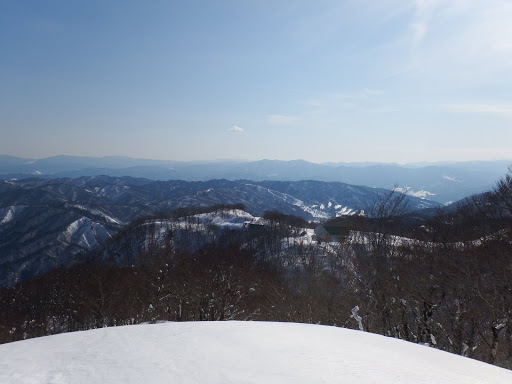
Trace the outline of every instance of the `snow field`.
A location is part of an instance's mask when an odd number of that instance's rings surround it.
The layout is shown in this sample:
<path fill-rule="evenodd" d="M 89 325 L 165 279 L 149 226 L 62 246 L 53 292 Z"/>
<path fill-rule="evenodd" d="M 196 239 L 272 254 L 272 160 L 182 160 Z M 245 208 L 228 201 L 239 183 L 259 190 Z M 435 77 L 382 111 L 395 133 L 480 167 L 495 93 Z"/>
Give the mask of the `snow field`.
<path fill-rule="evenodd" d="M 325 326 L 285 323 L 235 322 L 194 322 L 128 326 L 56 335 L 0 345 L 0 383 L 86 383 L 91 384 L 102 383 L 270 383 L 289 384 L 332 383 L 378 383 L 383 384 L 410 383 L 439 383 L 462 384 L 487 383 L 512 383 L 512 372 L 480 362 L 427 347 L 364 332 Z"/>

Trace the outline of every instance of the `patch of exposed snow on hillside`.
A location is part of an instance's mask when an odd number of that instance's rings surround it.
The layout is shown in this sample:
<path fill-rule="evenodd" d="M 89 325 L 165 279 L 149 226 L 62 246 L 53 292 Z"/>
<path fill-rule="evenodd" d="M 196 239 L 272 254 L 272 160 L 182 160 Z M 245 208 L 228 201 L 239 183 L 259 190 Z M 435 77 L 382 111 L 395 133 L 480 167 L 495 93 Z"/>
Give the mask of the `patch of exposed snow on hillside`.
<path fill-rule="evenodd" d="M 314 232 L 314 229 L 308 228 L 304 230 L 306 233 L 304 237 L 305 241 L 310 243 L 314 241 L 312 240 L 317 237 L 316 236 Z"/>
<path fill-rule="evenodd" d="M 119 196 L 123 195 L 126 191 L 130 190 L 130 186 L 108 185 L 102 188 L 95 187 L 95 189 L 96 193 L 100 196 L 111 198 L 119 198 Z"/>
<path fill-rule="evenodd" d="M 301 248 L 305 246 L 310 246 L 317 247 L 318 245 L 314 240 L 316 237 L 313 229 L 302 229 L 302 235 L 294 237 L 289 237 L 281 239 L 281 245 L 284 249 L 289 248 L 295 246 L 300 246 Z"/>
<path fill-rule="evenodd" d="M 97 245 L 97 242 L 93 234 L 89 231 L 84 231 L 80 237 L 79 241 L 78 242 L 79 245 L 85 248 L 90 249 L 96 245 Z"/>
<path fill-rule="evenodd" d="M 338 205 L 336 206 L 340 208 L 337 208 L 336 215 L 336 217 L 345 216 L 352 216 L 356 214 L 356 213 L 357 212 L 352 209 L 347 207 L 343 207 L 340 205 Z"/>
<path fill-rule="evenodd" d="M 303 202 L 292 196 L 286 193 L 279 192 L 257 185 L 250 184 L 246 184 L 244 185 L 253 188 L 255 188 L 259 193 L 262 198 L 266 195 L 268 195 L 274 197 L 285 202 L 297 205 L 301 203 L 303 204 Z"/>
<path fill-rule="evenodd" d="M 96 215 L 98 215 L 104 217 L 108 222 L 119 225 L 124 225 L 125 223 L 119 220 L 107 215 L 104 213 L 98 210 L 94 209 L 90 209 L 90 212 Z"/>
<path fill-rule="evenodd" d="M 412 189 L 408 194 L 414 197 L 419 197 L 417 198 L 425 199 L 429 197 L 430 196 L 434 196 L 437 194 L 424 190 L 416 191 L 412 191 Z"/>
<path fill-rule="evenodd" d="M 12 209 L 7 209 L 7 210 L 0 224 L 5 224 L 12 220 L 14 216 L 13 213 Z"/>
<path fill-rule="evenodd" d="M 458 180 L 454 177 L 447 176 L 443 176 L 444 179 L 454 182 L 459 182 L 459 183 L 463 181 Z"/>
<path fill-rule="evenodd" d="M 6 224 L 14 219 L 15 216 L 26 208 L 26 206 L 11 206 L 9 207 L 0 209 L 0 217 L 3 217 L 1 221 L 0 220 L 0 224 Z"/>
<path fill-rule="evenodd" d="M 303 201 L 296 199 L 293 203 L 293 204 L 301 209 L 305 212 L 311 214 L 313 218 L 318 219 L 326 219 L 330 218 L 330 214 L 326 212 L 324 212 L 320 209 L 319 205 L 315 205 L 309 206 L 305 205 Z"/>
<path fill-rule="evenodd" d="M 169 245 L 169 240 L 172 244 L 176 239 L 185 238 L 193 234 L 208 234 L 211 230 L 210 225 L 224 229 L 232 229 L 243 230 L 245 222 L 255 223 L 259 223 L 261 218 L 255 217 L 245 211 L 236 209 L 225 209 L 213 212 L 195 215 L 179 218 L 173 218 L 162 220 L 149 220 L 143 223 L 147 231 L 144 244 L 144 249 L 148 250 L 150 246 L 162 246 Z M 188 237 L 188 246 L 192 248 L 199 247 L 208 236 Z M 169 231 L 175 232 L 171 240 L 167 239 Z"/>
<path fill-rule="evenodd" d="M 86 383 L 90 384 L 161 383 L 243 383 L 247 384 L 258 383 L 302 384 L 319 383 L 396 384 L 400 383 L 503 384 L 512 382 L 512 371 L 431 348 L 395 339 L 359 331 L 325 326 L 287 323 L 233 322 L 196 322 L 192 323 L 168 323 L 107 328 L 44 337 L 0 345 L 0 383 Z"/>
<path fill-rule="evenodd" d="M 430 196 L 434 196 L 437 194 L 424 190 L 415 191 L 408 187 L 403 188 L 401 187 L 396 187 L 392 190 L 399 192 L 415 197 L 422 199 L 426 199 Z"/>
<path fill-rule="evenodd" d="M 326 219 L 330 218 L 330 214 L 322 211 L 320 209 L 316 209 L 317 205 L 312 205 L 314 206 L 309 207 L 305 205 L 298 205 L 302 210 L 306 212 L 311 214 L 313 218 L 318 219 Z"/>
<path fill-rule="evenodd" d="M 110 235 L 106 229 L 100 224 L 86 217 L 83 217 L 75 221 L 68 225 L 65 231 L 59 235 L 59 239 L 60 239 L 87 249 L 91 249 L 97 246 L 101 242 L 107 239 Z"/>
<path fill-rule="evenodd" d="M 104 213 L 96 209 L 88 208 L 84 206 L 79 205 L 75 205 L 73 206 L 77 208 L 91 213 L 95 215 L 100 216 L 104 218 L 110 223 L 118 225 L 125 225 L 124 221 L 119 220 L 107 215 Z"/>
<path fill-rule="evenodd" d="M 67 237 L 69 239 L 85 224 L 90 224 L 91 220 L 90 219 L 86 217 L 82 217 L 81 219 L 75 221 L 68 225 L 68 226 L 65 232 Z"/>
<path fill-rule="evenodd" d="M 228 210 L 223 210 L 215 212 L 207 213 L 193 216 L 200 220 L 204 223 L 210 223 L 221 227 L 242 228 L 246 221 L 252 222 L 256 220 L 256 218 L 250 214 L 242 210 L 236 209 L 232 209 Z"/>

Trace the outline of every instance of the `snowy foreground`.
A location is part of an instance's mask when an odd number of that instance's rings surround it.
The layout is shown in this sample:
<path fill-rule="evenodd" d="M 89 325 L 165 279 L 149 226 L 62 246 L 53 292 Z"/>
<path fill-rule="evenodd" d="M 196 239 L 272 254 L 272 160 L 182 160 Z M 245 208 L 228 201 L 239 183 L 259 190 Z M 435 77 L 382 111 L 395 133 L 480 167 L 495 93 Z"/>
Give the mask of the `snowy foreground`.
<path fill-rule="evenodd" d="M 512 371 L 507 370 L 423 346 L 364 332 L 324 326 L 282 323 L 236 322 L 197 322 L 193 323 L 168 323 L 119 327 L 64 334 L 0 345 L 0 383 L 89 383 L 264 383 L 358 383 L 448 383 L 452 384 L 489 383 L 512 383 Z"/>

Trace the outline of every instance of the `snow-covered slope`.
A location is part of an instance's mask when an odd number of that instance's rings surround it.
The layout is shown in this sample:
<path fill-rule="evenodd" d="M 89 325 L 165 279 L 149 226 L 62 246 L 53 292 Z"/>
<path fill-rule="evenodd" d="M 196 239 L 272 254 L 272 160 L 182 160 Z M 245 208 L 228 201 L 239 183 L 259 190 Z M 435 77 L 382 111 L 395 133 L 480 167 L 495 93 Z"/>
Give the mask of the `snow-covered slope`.
<path fill-rule="evenodd" d="M 198 322 L 194 323 L 169 323 L 109 328 L 51 336 L 0 345 L 0 383 L 89 383 L 176 383 L 294 383 L 381 383 L 441 383 L 460 384 L 483 383 L 512 383 L 512 372 L 480 362 L 415 344 L 358 331 L 324 326 L 282 323 L 231 322 Z"/>
<path fill-rule="evenodd" d="M 58 235 L 59 240 L 64 241 L 68 243 L 75 244 L 83 248 L 90 250 L 97 246 L 99 243 L 104 241 L 110 237 L 110 235 L 105 227 L 98 223 L 86 217 L 82 217 L 82 218 L 71 223 L 66 229 L 66 230 Z"/>

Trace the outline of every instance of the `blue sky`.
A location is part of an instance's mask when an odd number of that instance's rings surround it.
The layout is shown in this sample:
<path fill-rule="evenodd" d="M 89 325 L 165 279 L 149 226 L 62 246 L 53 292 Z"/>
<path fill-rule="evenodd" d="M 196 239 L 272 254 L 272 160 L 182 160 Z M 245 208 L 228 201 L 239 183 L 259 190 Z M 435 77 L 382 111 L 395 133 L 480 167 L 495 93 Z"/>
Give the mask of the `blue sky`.
<path fill-rule="evenodd" d="M 365 161 L 402 162 L 460 160 L 512 159 L 512 0 L 460 0 L 238 1 L 44 1 L 0 0 L 0 153 L 34 158 L 62 154 L 100 156 L 113 155 L 173 160 L 240 159 L 303 159 L 315 162 L 334 161 Z"/>

